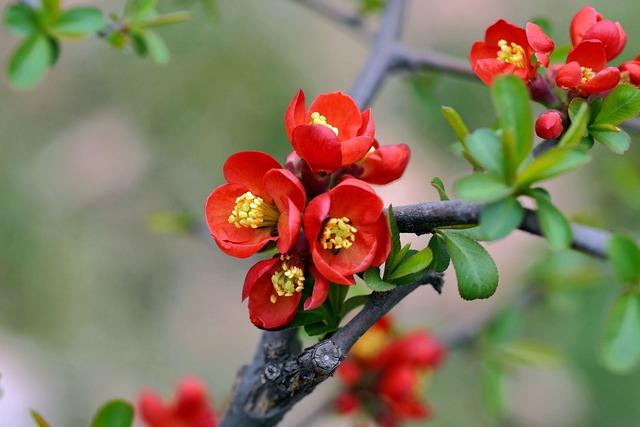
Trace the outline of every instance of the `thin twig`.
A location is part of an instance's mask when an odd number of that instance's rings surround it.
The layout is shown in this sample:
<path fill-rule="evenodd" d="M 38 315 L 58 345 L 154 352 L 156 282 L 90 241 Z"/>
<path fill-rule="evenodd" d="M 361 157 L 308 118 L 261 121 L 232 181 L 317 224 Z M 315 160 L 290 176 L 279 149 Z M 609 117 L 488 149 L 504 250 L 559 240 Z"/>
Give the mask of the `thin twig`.
<path fill-rule="evenodd" d="M 348 30 L 364 41 L 367 41 L 371 39 L 372 35 L 365 26 L 365 22 L 362 15 L 355 11 L 347 11 L 339 9 L 323 0 L 294 0 L 294 2 L 306 7 L 309 9 L 326 18 L 331 22 L 339 25 Z"/>

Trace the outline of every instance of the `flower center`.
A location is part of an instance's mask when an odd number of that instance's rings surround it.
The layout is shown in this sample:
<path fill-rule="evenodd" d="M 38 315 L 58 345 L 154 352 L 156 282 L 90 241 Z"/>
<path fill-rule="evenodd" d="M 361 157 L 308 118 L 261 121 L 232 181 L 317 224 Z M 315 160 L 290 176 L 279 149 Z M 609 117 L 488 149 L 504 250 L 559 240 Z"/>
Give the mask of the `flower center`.
<path fill-rule="evenodd" d="M 371 359 L 379 354 L 387 345 L 389 341 L 388 333 L 380 329 L 374 328 L 369 330 L 359 339 L 356 342 L 352 348 L 350 353 L 356 357 L 365 360 Z"/>
<path fill-rule="evenodd" d="M 277 272 L 272 275 L 271 279 L 275 292 L 270 298 L 271 303 L 275 303 L 278 297 L 287 297 L 292 296 L 297 292 L 301 292 L 304 288 L 304 283 L 305 279 L 303 267 L 300 266 L 293 262 L 289 255 L 281 255 L 280 258 L 282 262 L 281 267 Z"/>
<path fill-rule="evenodd" d="M 498 45 L 500 49 L 498 50 L 497 55 L 497 59 L 514 65 L 520 68 L 525 68 L 525 52 L 523 48 L 519 45 L 513 42 L 509 44 L 506 40 L 499 40 Z"/>
<path fill-rule="evenodd" d="M 339 131 L 337 127 L 335 127 L 328 123 L 326 117 L 317 112 L 313 112 L 311 115 L 311 120 L 308 124 L 315 125 L 321 125 L 326 127 L 330 129 L 334 132 L 337 137 L 339 132 Z"/>
<path fill-rule="evenodd" d="M 320 240 L 323 248 L 330 250 L 349 249 L 353 244 L 356 237 L 357 229 L 350 224 L 350 219 L 346 217 L 340 218 L 330 218 L 327 222 L 323 230 Z"/>
<path fill-rule="evenodd" d="M 244 227 L 246 228 L 271 227 L 277 224 L 279 213 L 275 207 L 265 202 L 262 198 L 257 196 L 250 192 L 247 192 L 236 198 L 236 204 L 229 217 L 228 222 L 233 224 L 238 228 Z"/>
<path fill-rule="evenodd" d="M 595 74 L 592 69 L 593 68 L 584 67 L 580 67 L 582 77 L 581 80 L 582 83 L 585 83 L 592 79 L 595 75 Z"/>

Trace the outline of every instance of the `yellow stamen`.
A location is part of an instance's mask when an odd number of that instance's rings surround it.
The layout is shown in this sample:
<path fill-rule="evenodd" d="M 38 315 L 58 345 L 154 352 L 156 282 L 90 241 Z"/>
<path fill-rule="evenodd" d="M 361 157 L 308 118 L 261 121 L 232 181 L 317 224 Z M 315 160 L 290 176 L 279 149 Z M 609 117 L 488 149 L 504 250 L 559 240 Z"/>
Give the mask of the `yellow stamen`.
<path fill-rule="evenodd" d="M 497 53 L 497 59 L 514 65 L 520 68 L 525 68 L 526 64 L 526 60 L 525 53 L 523 47 L 513 42 L 509 45 L 506 40 L 500 40 L 498 43 L 499 49 Z"/>
<path fill-rule="evenodd" d="M 296 263 L 289 255 L 281 255 L 280 258 L 282 262 L 280 269 L 273 274 L 271 278 L 275 293 L 271 295 L 270 299 L 271 303 L 275 303 L 278 297 L 288 297 L 292 296 L 296 293 L 303 292 L 305 279 L 304 272 L 304 268 Z"/>
<path fill-rule="evenodd" d="M 326 224 L 320 238 L 320 242 L 323 248 L 330 250 L 349 249 L 353 244 L 356 237 L 357 229 L 350 224 L 350 219 L 346 217 L 340 218 L 331 218 Z"/>
<path fill-rule="evenodd" d="M 373 358 L 379 354 L 387 345 L 389 341 L 389 336 L 387 332 L 378 328 L 372 328 L 365 333 L 362 337 L 358 339 L 352 348 L 350 353 L 354 356 L 361 359 L 366 360 Z"/>
<path fill-rule="evenodd" d="M 246 192 L 237 198 L 235 206 L 228 219 L 228 222 L 233 224 L 238 228 L 244 227 L 246 228 L 271 227 L 277 224 L 279 213 L 275 207 L 265 202 L 262 198 L 257 196 L 250 192 Z"/>
<path fill-rule="evenodd" d="M 584 67 L 580 67 L 580 70 L 582 75 L 581 82 L 585 83 L 592 79 L 595 75 L 595 74 L 592 69 L 593 68 Z"/>
<path fill-rule="evenodd" d="M 339 130 L 335 127 L 328 123 L 326 117 L 317 112 L 313 112 L 311 115 L 311 120 L 308 124 L 317 125 L 321 125 L 326 127 L 330 129 L 334 132 L 336 136 L 338 136 Z"/>

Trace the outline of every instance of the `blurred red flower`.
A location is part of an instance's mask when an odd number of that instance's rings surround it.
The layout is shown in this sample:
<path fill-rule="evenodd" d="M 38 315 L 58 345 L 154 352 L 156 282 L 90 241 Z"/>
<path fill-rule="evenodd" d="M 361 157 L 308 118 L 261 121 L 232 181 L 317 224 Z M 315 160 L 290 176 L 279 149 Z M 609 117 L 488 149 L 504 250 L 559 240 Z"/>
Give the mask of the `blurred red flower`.
<path fill-rule="evenodd" d="M 535 76 L 539 65 L 548 66 L 549 60 L 549 54 L 554 50 L 554 43 L 537 24 L 529 22 L 524 29 L 502 19 L 487 28 L 484 41 L 477 41 L 472 45 L 469 58 L 474 73 L 486 84 L 491 84 L 497 75 L 514 74 L 526 82 L 530 82 Z M 531 58 L 534 54 L 538 62 L 533 64 Z"/>
<path fill-rule="evenodd" d="M 330 281 L 339 284 L 355 284 L 353 274 L 362 272 L 371 266 L 379 266 L 385 261 L 390 251 L 390 232 L 383 210 L 383 201 L 368 184 L 353 178 L 348 178 L 329 191 L 316 197 L 308 204 L 303 217 L 305 233 L 309 241 L 313 263 L 320 273 Z"/>
<path fill-rule="evenodd" d="M 603 43 L 606 55 L 608 61 L 613 59 L 619 55 L 625 47 L 627 40 L 627 36 L 620 23 L 605 19 L 597 10 L 589 6 L 585 6 L 576 13 L 570 25 L 570 34 L 573 46 L 575 47 L 585 40 L 597 40 Z"/>
<path fill-rule="evenodd" d="M 613 67 L 607 67 L 607 59 L 604 44 L 598 40 L 584 40 L 572 49 L 567 57 L 566 64 L 559 68 L 556 75 L 556 82 L 559 87 L 569 90 L 574 90 L 580 94 L 587 96 L 607 91 L 615 87 L 620 80 L 620 69 Z"/>
<path fill-rule="evenodd" d="M 138 407 L 144 424 L 149 427 L 217 427 L 217 417 L 214 411 L 210 406 L 209 401 L 204 385 L 196 378 L 184 378 L 178 385 L 174 402 L 166 403 L 154 390 L 146 390 L 140 393 L 138 400 Z"/>
<path fill-rule="evenodd" d="M 224 166 L 224 175 L 227 183 L 216 188 L 209 196 L 205 205 L 206 220 L 213 238 L 222 251 L 231 256 L 243 258 L 253 255 L 271 241 L 276 241 L 276 245 L 280 253 L 286 253 L 297 240 L 301 223 L 301 216 L 305 203 L 305 192 L 299 180 L 268 154 L 258 151 L 238 152 L 228 158 Z"/>
<path fill-rule="evenodd" d="M 306 109 L 304 92 L 299 90 L 288 107 L 285 114 L 285 127 L 287 135 L 291 141 L 294 149 L 301 158 L 305 160 L 314 172 L 334 172 L 344 165 L 348 165 L 356 162 L 365 156 L 374 143 L 375 128 L 370 109 L 361 112 L 354 100 L 348 95 L 342 92 L 337 92 L 321 94 Z"/>
<path fill-rule="evenodd" d="M 627 61 L 621 64 L 619 68 L 622 74 L 624 80 L 628 81 L 632 84 L 640 87 L 640 56 L 638 56 L 632 60 Z"/>

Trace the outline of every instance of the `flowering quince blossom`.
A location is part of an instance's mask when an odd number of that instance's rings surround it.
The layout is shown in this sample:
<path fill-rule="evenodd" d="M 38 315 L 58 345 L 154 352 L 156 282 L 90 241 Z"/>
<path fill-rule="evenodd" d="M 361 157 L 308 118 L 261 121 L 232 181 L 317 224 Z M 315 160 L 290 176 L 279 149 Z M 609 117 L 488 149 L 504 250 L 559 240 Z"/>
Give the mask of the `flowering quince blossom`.
<path fill-rule="evenodd" d="M 138 407 L 144 424 L 148 427 L 217 427 L 217 417 L 214 411 L 209 405 L 209 400 L 204 386 L 197 378 L 185 378 L 178 385 L 174 402 L 167 403 L 154 391 L 148 389 L 139 394 Z"/>
<path fill-rule="evenodd" d="M 559 68 L 556 75 L 556 82 L 558 86 L 565 89 L 572 90 L 587 96 L 604 92 L 614 88 L 620 82 L 620 70 L 615 67 L 607 67 L 607 58 L 604 45 L 600 40 L 585 40 L 581 42 L 571 50 L 567 57 L 566 64 Z"/>
<path fill-rule="evenodd" d="M 290 171 L 283 169 L 279 163 L 268 154 L 256 151 L 237 153 L 229 157 L 224 166 L 224 175 L 227 182 L 214 190 L 207 199 L 205 206 L 206 219 L 210 231 L 215 241 L 222 251 L 231 256 L 243 258 L 253 255 L 271 241 L 276 241 L 276 246 L 281 253 L 286 253 L 296 242 L 301 223 L 301 215 L 305 202 L 305 193 L 302 184 Z"/>
<path fill-rule="evenodd" d="M 578 46 L 583 40 L 599 40 L 603 45 L 607 60 L 612 60 L 620 54 L 626 45 L 627 37 L 620 23 L 605 19 L 597 10 L 589 6 L 585 6 L 576 13 L 570 25 L 570 34 L 572 43 L 574 47 Z"/>
<path fill-rule="evenodd" d="M 393 329 L 389 316 L 385 316 L 379 321 L 357 341 L 346 359 L 338 369 L 337 374 L 344 387 L 333 403 L 338 413 L 347 414 L 364 411 L 380 425 L 384 427 L 394 427 L 406 420 L 423 420 L 430 417 L 430 409 L 422 400 L 422 387 L 427 374 L 438 366 L 444 357 L 445 349 L 436 339 L 422 331 L 416 331 L 405 334 L 397 334 Z"/>
<path fill-rule="evenodd" d="M 304 92 L 300 89 L 292 100 L 285 114 L 285 130 L 297 154 L 307 162 L 312 171 L 332 173 L 342 166 L 352 164 L 363 158 L 374 144 L 374 137 L 375 129 L 370 109 L 361 112 L 353 99 L 343 92 L 337 92 L 321 94 L 306 109 Z"/>
<path fill-rule="evenodd" d="M 550 110 L 540 114 L 535 123 L 535 130 L 538 137 L 545 139 L 554 139 L 560 137 L 564 129 L 563 121 L 561 113 L 556 110 Z"/>
<path fill-rule="evenodd" d="M 361 172 L 354 176 L 364 181 L 372 184 L 381 185 L 388 184 L 400 178 L 403 174 L 409 161 L 410 155 L 410 149 L 406 144 L 390 145 L 380 146 L 376 140 L 370 152 L 357 164 L 361 168 Z"/>
<path fill-rule="evenodd" d="M 308 245 L 302 236 L 293 250 L 286 254 L 278 255 L 271 259 L 260 261 L 248 271 L 243 288 L 242 299 L 249 299 L 249 310 L 251 322 L 258 327 L 264 329 L 276 329 L 285 326 L 294 319 L 305 285 L 307 272 L 314 278 L 312 295 L 304 302 L 304 310 L 311 310 L 320 306 L 327 298 L 329 283 L 310 262 L 308 254 Z"/>
<path fill-rule="evenodd" d="M 383 210 L 383 202 L 370 186 L 362 181 L 352 178 L 348 178 L 329 191 L 314 198 L 306 208 L 303 219 L 305 232 L 309 241 L 313 263 L 320 273 L 333 283 L 349 285 L 355 283 L 353 275 L 362 272 L 372 266 L 379 266 L 386 260 L 391 248 L 390 232 Z"/>
<path fill-rule="evenodd" d="M 619 68 L 622 74 L 622 79 L 629 82 L 634 85 L 640 87 L 640 56 L 638 56 L 632 60 L 624 62 Z"/>
<path fill-rule="evenodd" d="M 487 28 L 484 41 L 477 41 L 472 45 L 469 58 L 474 73 L 486 84 L 491 84 L 498 75 L 515 74 L 526 82 L 531 82 L 535 76 L 539 65 L 548 66 L 550 53 L 554 50 L 554 41 L 546 35 L 540 26 L 529 21 L 523 29 L 503 19 L 500 19 Z M 538 63 L 533 63 L 531 59 L 535 55 Z"/>

